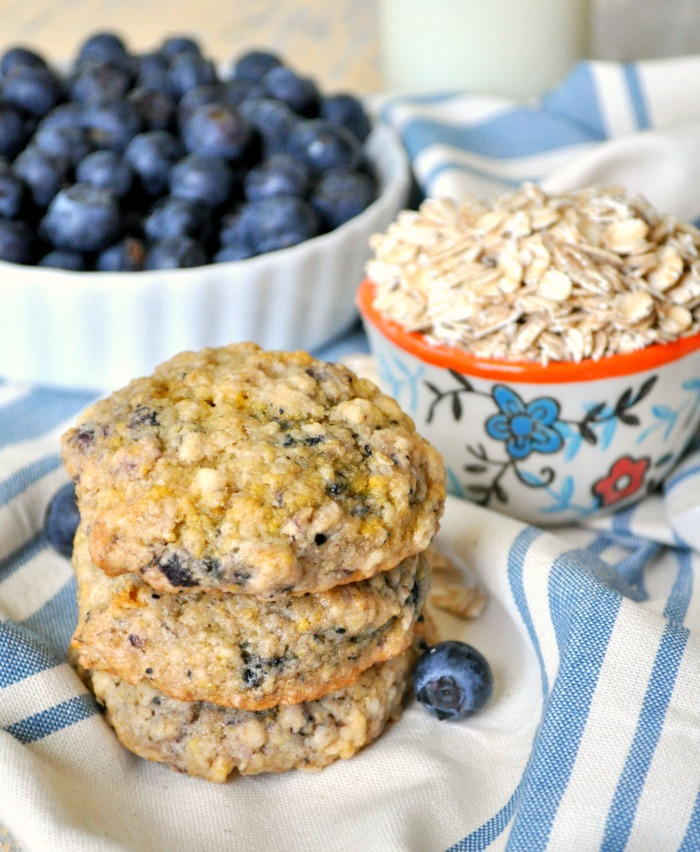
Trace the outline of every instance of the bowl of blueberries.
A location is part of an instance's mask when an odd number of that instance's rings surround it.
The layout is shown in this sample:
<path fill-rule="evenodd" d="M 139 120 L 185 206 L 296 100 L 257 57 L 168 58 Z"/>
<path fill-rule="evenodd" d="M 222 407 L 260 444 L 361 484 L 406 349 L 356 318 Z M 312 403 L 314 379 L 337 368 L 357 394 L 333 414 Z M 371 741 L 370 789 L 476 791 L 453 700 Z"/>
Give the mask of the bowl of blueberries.
<path fill-rule="evenodd" d="M 0 59 L 0 375 L 14 380 L 91 389 L 112 387 L 153 368 L 176 351 L 249 339 L 269 348 L 319 348 L 355 321 L 354 291 L 369 253 L 369 235 L 386 227 L 405 203 L 410 176 L 400 140 L 389 127 L 373 124 L 359 98 L 347 93 L 324 95 L 313 80 L 288 67 L 276 53 L 252 49 L 223 69 L 206 56 L 191 37 L 169 37 L 151 53 L 133 54 L 115 33 L 96 33 L 81 45 L 73 61 L 60 71 L 27 47 L 9 47 Z"/>

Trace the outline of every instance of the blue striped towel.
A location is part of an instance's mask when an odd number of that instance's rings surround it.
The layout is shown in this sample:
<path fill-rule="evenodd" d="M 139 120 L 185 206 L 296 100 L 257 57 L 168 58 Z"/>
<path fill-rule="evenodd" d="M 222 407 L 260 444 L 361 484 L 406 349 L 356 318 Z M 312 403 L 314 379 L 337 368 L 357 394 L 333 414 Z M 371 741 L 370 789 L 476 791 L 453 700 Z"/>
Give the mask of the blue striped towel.
<path fill-rule="evenodd" d="M 462 724 L 440 723 L 413 704 L 377 743 L 353 759 L 318 773 L 251 778 L 216 787 L 135 758 L 119 746 L 83 686 L 65 662 L 65 649 L 75 620 L 74 583 L 69 563 L 49 549 L 41 531 L 47 501 L 65 479 L 57 454 L 59 434 L 89 400 L 87 395 L 0 384 L 0 824 L 0 843 L 28 850 L 318 850 L 522 850 L 700 850 L 700 445 L 696 444 L 669 478 L 663 492 L 592 526 L 546 533 L 450 497 L 440 540 L 470 577 L 476 575 L 491 595 L 485 614 L 471 623 L 442 618 L 443 634 L 474 643 L 491 659 L 497 687 L 488 709 Z M 592 65 L 581 65 L 560 89 L 528 107 L 499 104 L 498 120 L 485 107 L 494 100 L 460 95 L 394 99 L 385 103 L 385 115 L 400 127 L 422 185 L 434 191 L 488 193 L 517 180 L 580 170 L 582 159 L 616 172 L 598 152 L 619 142 L 642 149 L 646 142 L 618 134 L 652 123 L 665 107 L 654 99 L 662 92 L 663 68 Z M 685 77 L 674 62 L 666 67 L 668 103 L 695 86 L 694 105 L 700 106 L 700 60 L 686 60 Z M 677 152 L 691 137 L 671 128 L 653 140 Z M 363 345 L 355 339 L 327 355 Z M 426 108 L 445 111 L 426 120 Z"/>

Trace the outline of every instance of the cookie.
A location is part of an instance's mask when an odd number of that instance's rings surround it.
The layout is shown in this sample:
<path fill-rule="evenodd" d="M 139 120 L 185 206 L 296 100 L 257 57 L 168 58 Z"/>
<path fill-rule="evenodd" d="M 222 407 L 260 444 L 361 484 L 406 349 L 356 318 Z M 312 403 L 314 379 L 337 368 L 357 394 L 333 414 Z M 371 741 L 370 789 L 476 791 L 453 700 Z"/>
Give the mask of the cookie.
<path fill-rule="evenodd" d="M 165 696 L 146 683 L 131 685 L 112 675 L 101 672 L 91 672 L 92 686 L 97 700 L 106 708 L 106 718 L 125 747 L 143 758 L 168 764 L 171 768 L 213 781 L 224 782 L 235 769 L 242 775 L 285 771 L 293 768 L 316 769 L 324 767 L 340 758 L 348 758 L 379 736 L 389 720 L 399 716 L 414 657 L 410 649 L 398 657 L 367 669 L 354 684 L 316 700 L 293 705 L 282 705 L 258 712 L 225 708 L 206 702 L 184 702 Z"/>
<path fill-rule="evenodd" d="M 343 366 L 323 363 L 302 352 L 267 352 L 250 343 L 181 354 L 157 368 L 152 377 L 139 379 L 89 408 L 63 439 L 63 459 L 74 479 L 93 563 L 110 575 L 138 572 L 157 592 L 203 588 L 265 596 L 319 592 L 374 575 L 425 549 L 436 532 L 444 500 L 444 469 L 439 454 L 416 433 L 412 420 L 371 382 L 360 379 Z"/>
<path fill-rule="evenodd" d="M 167 695 L 184 701 L 201 700 L 225 706 L 255 710 L 313 699 L 351 683 L 368 667 L 402 653 L 411 642 L 413 628 L 425 601 L 429 579 L 427 559 L 422 555 L 408 557 L 393 570 L 325 592 L 270 600 L 212 590 L 170 594 L 157 593 L 134 573 L 110 578 L 91 564 L 84 535 L 80 529 L 75 540 L 73 562 L 79 586 L 79 620 L 71 647 L 81 667 L 109 672 L 133 684 L 143 680 Z"/>

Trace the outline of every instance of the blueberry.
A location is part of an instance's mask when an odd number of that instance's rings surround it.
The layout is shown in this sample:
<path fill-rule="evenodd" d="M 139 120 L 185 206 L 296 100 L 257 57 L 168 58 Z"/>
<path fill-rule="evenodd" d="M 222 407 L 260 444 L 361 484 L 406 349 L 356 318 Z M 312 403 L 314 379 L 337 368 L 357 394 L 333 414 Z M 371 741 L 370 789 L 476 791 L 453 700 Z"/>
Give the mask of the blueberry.
<path fill-rule="evenodd" d="M 22 182 L 6 160 L 0 158 L 0 216 L 7 218 L 14 218 L 20 213 L 24 197 L 24 187 Z"/>
<path fill-rule="evenodd" d="M 81 251 L 99 251 L 112 243 L 116 238 L 120 229 L 120 216 L 115 196 L 107 190 L 84 183 L 78 183 L 60 191 L 52 201 L 41 224 L 42 233 L 55 248 L 73 249 Z"/>
<path fill-rule="evenodd" d="M 249 80 L 235 78 L 224 83 L 223 86 L 224 93 L 223 100 L 230 105 L 237 106 L 252 98 L 261 98 L 265 96 L 265 91 L 261 85 Z"/>
<path fill-rule="evenodd" d="M 191 37 L 174 36 L 166 39 L 163 43 L 159 52 L 169 63 L 177 56 L 184 53 L 193 53 L 201 56 L 201 50 L 198 43 Z"/>
<path fill-rule="evenodd" d="M 414 688 L 418 700 L 440 719 L 460 719 L 473 715 L 487 703 L 493 691 L 493 676 L 489 664 L 482 654 L 470 645 L 456 641 L 446 641 L 432 647 L 418 661 L 414 676 Z"/>
<path fill-rule="evenodd" d="M 40 208 L 46 208 L 63 185 L 70 165 L 64 159 L 50 155 L 35 146 L 30 146 L 23 151 L 14 162 L 13 167 L 15 172 L 21 177 L 28 189 L 33 202 Z"/>
<path fill-rule="evenodd" d="M 297 159 L 287 154 L 278 154 L 271 157 L 250 171 L 246 177 L 244 184 L 245 194 L 248 199 L 253 201 L 266 197 L 281 195 L 304 197 L 309 186 L 309 176 L 308 169 Z"/>
<path fill-rule="evenodd" d="M 130 272 L 141 271 L 144 266 L 146 252 L 142 241 L 133 237 L 125 237 L 124 239 L 100 253 L 97 258 L 96 267 L 99 271 L 107 272 L 124 271 Z"/>
<path fill-rule="evenodd" d="M 292 196 L 274 196 L 251 202 L 241 209 L 240 229 L 243 237 L 258 254 L 288 247 L 303 242 L 318 233 L 318 218 L 312 207 L 304 201 Z"/>
<path fill-rule="evenodd" d="M 27 131 L 25 121 L 20 112 L 8 106 L 0 105 L 0 155 L 11 159 L 15 157 L 23 147 L 26 141 L 27 135 Z"/>
<path fill-rule="evenodd" d="M 312 79 L 300 77 L 290 69 L 283 67 L 273 69 L 265 75 L 262 81 L 267 96 L 287 104 L 293 112 L 306 117 L 315 117 L 318 113 L 320 102 L 320 94 Z"/>
<path fill-rule="evenodd" d="M 49 503 L 44 520 L 44 534 L 55 550 L 63 556 L 71 557 L 73 548 L 73 541 L 80 519 L 76 501 L 75 490 L 73 483 L 67 483 L 54 494 Z"/>
<path fill-rule="evenodd" d="M 147 194 L 153 196 L 159 196 L 167 189 L 169 182 L 171 169 L 183 153 L 180 143 L 175 137 L 166 131 L 158 130 L 139 134 L 132 139 L 125 152 L 124 158 L 136 174 L 142 187 Z"/>
<path fill-rule="evenodd" d="M 79 127 L 63 127 L 55 125 L 39 126 L 32 142 L 40 149 L 51 156 L 58 156 L 74 165 L 88 155 L 91 149 L 86 131 Z"/>
<path fill-rule="evenodd" d="M 23 221 L 0 219 L 0 260 L 23 264 L 31 264 L 34 259 L 34 237 L 32 232 Z"/>
<path fill-rule="evenodd" d="M 83 43 L 78 54 L 78 60 L 89 60 L 101 63 L 111 63 L 125 66 L 130 57 L 123 41 L 118 35 L 108 32 L 98 32 L 87 38 Z"/>
<path fill-rule="evenodd" d="M 183 140 L 188 151 L 206 156 L 219 156 L 232 160 L 239 158 L 245 151 L 251 137 L 251 127 L 235 108 L 222 104 L 207 104 L 197 108 L 184 123 L 182 130 Z"/>
<path fill-rule="evenodd" d="M 0 88 L 0 95 L 3 101 L 35 117 L 41 117 L 47 114 L 57 103 L 61 97 L 61 86 L 57 78 L 48 68 L 22 65 L 15 65 L 2 80 Z"/>
<path fill-rule="evenodd" d="M 207 263 L 207 257 L 201 244 L 188 237 L 177 237 L 154 243 L 150 248 L 147 255 L 145 268 L 150 270 L 157 269 L 168 269 L 200 266 Z"/>
<path fill-rule="evenodd" d="M 73 128 L 82 126 L 83 108 L 82 104 L 70 103 L 65 103 L 57 106 L 44 117 L 39 124 L 39 128 L 50 127 L 64 127 Z"/>
<path fill-rule="evenodd" d="M 20 46 L 16 46 L 9 49 L 3 54 L 0 60 L 0 75 L 5 75 L 15 67 L 22 65 L 26 66 L 47 68 L 47 64 L 43 58 L 35 52 L 29 49 Z"/>
<path fill-rule="evenodd" d="M 177 106 L 177 116 L 178 124 L 182 127 L 198 107 L 210 104 L 221 104 L 226 103 L 225 88 L 223 84 L 217 83 L 210 83 L 192 88 L 183 95 Z"/>
<path fill-rule="evenodd" d="M 318 119 L 299 122 L 290 134 L 287 147 L 288 151 L 310 167 L 314 172 L 321 172 L 335 168 L 355 168 L 361 159 L 362 151 L 361 145 L 351 133 L 344 128 L 323 119 Z"/>
<path fill-rule="evenodd" d="M 312 194 L 310 200 L 326 228 L 334 229 L 361 212 L 375 199 L 375 192 L 373 183 L 367 176 L 358 172 L 341 169 L 336 169 L 327 172 L 321 177 Z"/>
<path fill-rule="evenodd" d="M 131 168 L 117 152 L 104 150 L 91 153 L 80 162 L 76 169 L 76 177 L 78 182 L 109 190 L 118 198 L 122 198 L 127 195 L 132 186 L 133 174 Z"/>
<path fill-rule="evenodd" d="M 254 50 L 246 53 L 239 57 L 235 63 L 234 68 L 234 74 L 236 78 L 253 82 L 257 82 L 263 79 L 265 75 L 275 68 L 282 66 L 282 62 L 276 54 L 266 51 Z"/>
<path fill-rule="evenodd" d="M 354 96 L 347 94 L 338 94 L 323 99 L 320 111 L 321 117 L 346 128 L 361 142 L 365 141 L 371 130 L 370 120 L 361 102 Z"/>
<path fill-rule="evenodd" d="M 170 196 L 162 199 L 155 204 L 144 221 L 144 231 L 149 240 L 154 242 L 185 237 L 199 238 L 203 236 L 209 223 L 209 211 L 206 206 L 195 201 Z"/>
<path fill-rule="evenodd" d="M 146 77 L 152 73 L 166 72 L 168 68 L 168 61 L 161 53 L 155 52 L 150 52 L 136 56 L 136 68 L 139 79 Z"/>
<path fill-rule="evenodd" d="M 233 188 L 234 176 L 227 162 L 221 157 L 205 157 L 199 154 L 190 154 L 174 166 L 170 175 L 170 191 L 172 195 L 177 197 L 201 202 L 211 207 L 220 207 L 229 197 Z"/>
<path fill-rule="evenodd" d="M 129 74 L 123 68 L 106 64 L 93 64 L 81 69 L 71 82 L 69 86 L 70 97 L 73 101 L 83 103 L 99 100 L 117 100 L 124 97 L 130 86 Z"/>
<path fill-rule="evenodd" d="M 172 126 L 175 109 L 175 101 L 171 95 L 156 88 L 150 88 L 146 84 L 133 89 L 128 96 L 128 102 L 135 110 L 139 118 L 143 130 L 167 130 Z"/>
<path fill-rule="evenodd" d="M 146 88 L 150 90 L 155 90 L 163 93 L 172 96 L 171 88 L 168 69 L 156 69 L 140 74 L 137 81 L 138 87 Z"/>
<path fill-rule="evenodd" d="M 220 220 L 219 241 L 222 246 L 228 245 L 243 244 L 247 242 L 241 227 L 241 217 L 240 212 L 232 212 L 224 215 Z"/>
<path fill-rule="evenodd" d="M 268 155 L 285 151 L 290 133 L 299 121 L 298 117 L 283 103 L 267 98 L 253 98 L 243 102 L 240 106 L 240 114 L 258 131 L 262 138 L 265 151 Z"/>
<path fill-rule="evenodd" d="M 103 103 L 93 102 L 86 104 L 82 116 L 82 125 L 87 129 L 90 140 L 96 148 L 120 151 L 124 151 L 129 142 L 140 130 L 140 122 L 138 114 L 132 105 L 126 102 L 115 101 Z"/>
<path fill-rule="evenodd" d="M 87 261 L 84 254 L 78 251 L 61 249 L 55 249 L 47 254 L 39 261 L 38 265 L 42 267 L 56 268 L 71 271 L 85 271 L 88 267 Z"/>
<path fill-rule="evenodd" d="M 169 79 L 172 90 L 179 97 L 188 91 L 201 85 L 216 83 L 217 75 L 213 63 L 192 52 L 186 52 L 176 56 L 171 63 L 169 71 Z"/>
<path fill-rule="evenodd" d="M 250 245 L 244 242 L 235 242 L 223 246 L 215 255 L 213 259 L 215 263 L 243 260 L 255 256 L 255 252 Z"/>

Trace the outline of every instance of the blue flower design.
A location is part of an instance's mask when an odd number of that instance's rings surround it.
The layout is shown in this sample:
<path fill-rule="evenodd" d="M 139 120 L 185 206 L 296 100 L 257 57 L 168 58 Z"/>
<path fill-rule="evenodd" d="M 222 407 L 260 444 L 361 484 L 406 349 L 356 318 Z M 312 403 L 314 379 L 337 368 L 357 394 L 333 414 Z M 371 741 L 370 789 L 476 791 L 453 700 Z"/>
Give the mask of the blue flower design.
<path fill-rule="evenodd" d="M 544 397 L 536 399 L 526 405 L 518 394 L 505 385 L 497 385 L 493 387 L 492 396 L 501 413 L 493 415 L 487 419 L 485 426 L 488 435 L 494 439 L 506 442 L 506 450 L 513 459 L 524 460 L 533 452 L 546 453 L 555 453 L 563 447 L 563 438 L 557 429 L 558 425 L 557 420 L 560 410 L 559 404 L 552 398 Z"/>

